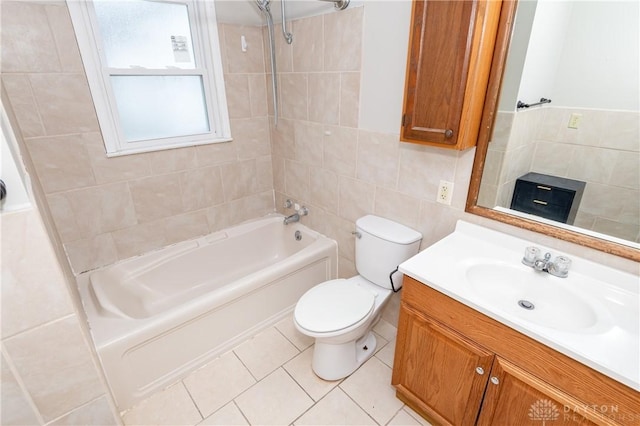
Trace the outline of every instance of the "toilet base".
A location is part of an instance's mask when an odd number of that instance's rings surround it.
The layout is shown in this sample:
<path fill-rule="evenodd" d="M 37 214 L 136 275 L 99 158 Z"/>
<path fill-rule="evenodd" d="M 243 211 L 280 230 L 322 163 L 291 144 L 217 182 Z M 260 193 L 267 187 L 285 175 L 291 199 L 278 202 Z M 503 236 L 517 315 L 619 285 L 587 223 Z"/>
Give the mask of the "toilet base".
<path fill-rule="evenodd" d="M 328 381 L 338 380 L 348 376 L 373 355 L 377 346 L 377 342 L 374 334 L 370 331 L 360 338 L 356 340 L 341 344 L 322 343 L 316 340 L 313 355 L 312 368 L 315 374 L 321 378 Z"/>

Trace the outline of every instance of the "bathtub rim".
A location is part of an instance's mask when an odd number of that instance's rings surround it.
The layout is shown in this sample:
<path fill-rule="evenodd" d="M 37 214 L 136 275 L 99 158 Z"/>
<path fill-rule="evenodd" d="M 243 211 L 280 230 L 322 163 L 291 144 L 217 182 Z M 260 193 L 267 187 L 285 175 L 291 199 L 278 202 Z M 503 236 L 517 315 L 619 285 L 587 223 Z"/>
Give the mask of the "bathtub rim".
<path fill-rule="evenodd" d="M 284 216 L 277 213 L 271 213 L 265 216 L 249 220 L 233 226 L 206 235 L 176 243 L 144 254 L 125 259 L 106 266 L 79 274 L 76 278 L 76 282 L 83 308 L 86 315 L 94 344 L 97 350 L 118 341 L 125 340 L 134 334 L 148 332 L 159 328 L 157 319 L 161 317 L 170 322 L 177 322 L 188 310 L 193 316 L 202 315 L 219 305 L 211 306 L 209 298 L 205 297 L 187 302 L 174 309 L 168 310 L 158 315 L 144 318 L 119 317 L 106 315 L 102 313 L 93 299 L 89 287 L 91 274 L 124 262 L 182 244 L 191 244 L 195 241 L 233 229 L 247 226 L 256 228 L 263 221 L 282 220 Z M 316 238 L 314 242 L 293 255 L 269 267 L 274 272 L 283 269 L 287 269 L 287 263 L 292 262 L 290 257 L 296 257 L 316 255 L 326 250 L 333 250 L 336 254 L 333 275 L 337 277 L 338 259 L 338 250 L 336 241 L 298 222 L 293 227 L 303 227 Z M 255 272 L 246 277 L 237 281 L 242 281 L 255 276 Z M 231 303 L 240 296 L 229 300 L 224 304 Z M 255 291 L 258 287 L 251 291 Z"/>
<path fill-rule="evenodd" d="M 301 253 L 321 239 L 322 235 L 306 226 L 299 224 L 288 227 L 281 223 L 279 215 L 255 219 L 251 221 L 168 246 L 146 254 L 130 258 L 93 271 L 89 274 L 88 297 L 101 316 L 137 320 L 155 317 L 200 297 L 206 297 L 210 293 L 215 293 L 229 301 L 234 299 L 238 285 L 227 287 L 224 283 L 242 283 L 246 286 L 263 271 L 288 259 Z M 223 256 L 230 251 L 235 255 L 219 264 L 215 259 L 210 262 L 202 258 L 203 252 Z M 166 281 L 156 270 L 165 270 L 168 277 L 175 271 L 184 271 Z M 301 231 L 303 241 L 294 241 L 294 231 Z M 145 279 L 146 274 L 155 275 L 160 281 Z M 245 245 L 264 246 L 256 252 Z M 205 263 L 193 264 L 192 254 Z M 264 240 L 266 230 L 266 236 L 275 236 L 273 242 Z M 217 269 L 211 270 L 211 263 L 219 265 Z M 236 265 L 232 260 L 240 260 Z M 260 279 L 254 279 L 257 285 Z M 167 283 L 174 283 L 167 288 Z"/>

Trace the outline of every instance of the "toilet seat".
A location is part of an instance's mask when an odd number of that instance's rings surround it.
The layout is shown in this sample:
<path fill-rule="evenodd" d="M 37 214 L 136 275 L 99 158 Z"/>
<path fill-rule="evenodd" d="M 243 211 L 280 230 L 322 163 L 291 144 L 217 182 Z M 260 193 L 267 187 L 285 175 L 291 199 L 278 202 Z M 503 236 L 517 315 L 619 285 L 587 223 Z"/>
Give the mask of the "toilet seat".
<path fill-rule="evenodd" d="M 375 294 L 353 282 L 343 279 L 336 279 L 319 284 L 308 291 L 299 299 L 294 312 L 295 321 L 304 329 L 317 333 L 331 333 L 350 327 L 366 318 L 373 311 L 375 303 Z"/>

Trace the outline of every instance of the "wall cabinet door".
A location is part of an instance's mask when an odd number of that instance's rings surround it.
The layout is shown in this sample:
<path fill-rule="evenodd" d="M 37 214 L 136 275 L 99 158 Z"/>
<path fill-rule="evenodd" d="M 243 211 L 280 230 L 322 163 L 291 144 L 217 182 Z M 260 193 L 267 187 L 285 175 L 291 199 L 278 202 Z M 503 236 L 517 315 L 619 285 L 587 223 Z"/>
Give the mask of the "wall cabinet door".
<path fill-rule="evenodd" d="M 501 0 L 471 0 L 467 1 L 445 0 L 414 0 L 409 47 L 401 140 L 411 142 L 457 149 L 465 149 L 475 145 L 479 129 L 495 42 L 501 6 Z"/>
<path fill-rule="evenodd" d="M 581 425 L 616 424 L 597 412 L 592 408 L 512 364 L 496 356 L 485 393 L 484 399 L 478 420 L 478 425 L 490 426 L 498 426 L 539 425 L 543 424 L 556 425 Z"/>
<path fill-rule="evenodd" d="M 460 335 L 419 314 L 403 304 L 400 314 L 395 363 L 392 382 L 399 391 L 399 396 L 405 396 L 431 419 L 442 425 L 471 425 L 475 423 L 493 359 L 493 355 Z"/>

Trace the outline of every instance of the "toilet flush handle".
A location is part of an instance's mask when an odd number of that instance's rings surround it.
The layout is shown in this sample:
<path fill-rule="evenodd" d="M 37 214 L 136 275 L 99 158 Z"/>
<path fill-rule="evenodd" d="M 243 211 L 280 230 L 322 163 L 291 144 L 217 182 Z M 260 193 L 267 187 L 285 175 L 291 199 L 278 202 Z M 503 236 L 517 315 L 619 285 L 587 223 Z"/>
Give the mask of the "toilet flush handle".
<path fill-rule="evenodd" d="M 354 236 L 359 239 L 363 236 L 362 235 L 359 231 L 352 231 L 352 235 L 356 235 Z"/>

